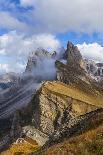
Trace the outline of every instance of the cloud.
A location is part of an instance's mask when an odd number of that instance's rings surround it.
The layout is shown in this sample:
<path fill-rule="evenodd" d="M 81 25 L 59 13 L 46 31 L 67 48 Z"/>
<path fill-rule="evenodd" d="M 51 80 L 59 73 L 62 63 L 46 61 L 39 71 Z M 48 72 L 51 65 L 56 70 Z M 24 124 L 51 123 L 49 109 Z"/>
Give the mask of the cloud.
<path fill-rule="evenodd" d="M 83 44 L 79 44 L 77 45 L 83 56 L 83 57 L 93 60 L 97 62 L 103 62 L 103 47 L 97 43 L 88 44 L 84 43 Z"/>
<path fill-rule="evenodd" d="M 2 71 L 8 72 L 11 71 L 20 72 L 24 70 L 26 65 L 28 56 L 30 52 L 34 51 L 39 47 L 40 47 L 51 50 L 53 51 L 58 49 L 60 47 L 60 43 L 56 38 L 54 35 L 48 34 L 41 34 L 35 35 L 28 37 L 27 38 L 24 34 L 20 34 L 15 31 L 12 31 L 7 34 L 0 36 L 0 66 L 1 64 L 0 70 L 2 67 Z"/>
<path fill-rule="evenodd" d="M 9 12 L 5 11 L 1 11 L 0 14 L 0 28 L 5 28 L 6 29 L 13 30 L 26 31 L 28 28 L 26 24 L 18 20 L 17 18 L 12 16 Z"/>
<path fill-rule="evenodd" d="M 101 0 L 77 0 L 73 1 L 69 0 L 19 0 L 21 1 L 17 3 L 15 1 L 7 0 L 5 3 L 5 0 L 1 0 L 0 3 L 0 9 L 1 7 L 3 8 L 0 10 L 5 10 L 0 12 L 0 26 L 5 28 L 9 28 L 10 30 L 25 31 L 26 34 L 31 33 L 62 33 L 71 31 L 79 33 L 88 33 L 90 34 L 94 32 L 103 33 L 103 23 L 102 19 L 103 15 L 103 11 L 102 7 L 103 5 L 103 1 Z"/>
<path fill-rule="evenodd" d="M 8 72 L 8 64 L 0 64 L 0 73 L 7 72 Z"/>
<path fill-rule="evenodd" d="M 0 74 L 6 73 L 13 72 L 19 73 L 20 71 L 24 71 L 25 65 L 19 63 L 14 61 L 11 62 L 7 64 L 6 63 L 4 64 L 0 64 Z M 14 64 L 15 64 L 15 65 L 14 66 Z"/>
<path fill-rule="evenodd" d="M 35 21 L 37 25 L 36 29 L 39 31 L 46 31 L 60 33 L 71 31 L 87 33 L 99 32 L 103 32 L 103 19 L 102 21 L 103 13 L 103 1 L 101 0 L 77 0 L 73 1 L 69 0 L 31 0 L 20 0 L 22 8 L 23 7 L 31 6 L 35 8 L 31 11 L 31 16 L 29 13 L 29 16 L 34 24 L 35 26 Z"/>
<path fill-rule="evenodd" d="M 20 0 L 21 4 L 21 5 L 26 7 L 27 6 L 34 6 L 37 2 L 37 0 Z"/>

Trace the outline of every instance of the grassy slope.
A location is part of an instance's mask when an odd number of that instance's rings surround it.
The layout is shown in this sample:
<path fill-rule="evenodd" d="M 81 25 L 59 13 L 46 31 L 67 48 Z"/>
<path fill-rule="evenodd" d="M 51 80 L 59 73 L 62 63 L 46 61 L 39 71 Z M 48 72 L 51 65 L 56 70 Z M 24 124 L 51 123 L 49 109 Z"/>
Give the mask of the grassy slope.
<path fill-rule="evenodd" d="M 59 96 L 66 97 L 64 98 L 68 97 L 72 97 L 73 98 L 89 104 L 94 105 L 98 107 L 103 108 L 103 95 L 102 95 L 98 93 L 94 95 L 91 93 L 89 93 L 89 94 L 75 86 L 72 85 L 72 86 L 64 84 L 60 82 L 47 82 L 46 85 L 45 83 L 43 88 L 48 90 L 52 93 L 54 93 L 58 95 Z"/>
<path fill-rule="evenodd" d="M 13 144 L 5 151 L 0 154 L 1 155 L 18 155 L 23 154 L 27 155 L 28 153 L 32 153 L 33 152 L 39 148 L 38 144 L 34 141 L 35 142 L 25 143 L 19 144 L 21 143 L 17 144 Z"/>
<path fill-rule="evenodd" d="M 103 117 L 102 115 L 97 117 L 91 121 L 88 129 L 87 132 L 73 138 L 67 140 L 59 144 L 53 146 L 47 150 L 48 151 L 43 154 L 46 155 L 102 155 L 103 153 Z M 84 91 L 79 87 L 64 84 L 60 82 L 56 82 L 50 83 L 50 82 L 46 84 L 45 83 L 44 88 L 48 89 L 51 92 L 56 94 L 60 96 L 71 97 L 75 99 L 80 100 L 89 104 L 97 106 L 103 108 L 103 97 L 101 94 L 101 93 L 94 94 L 87 91 Z M 99 120 L 101 122 L 98 124 Z M 97 126 L 100 124 L 101 124 L 99 127 Z"/>
<path fill-rule="evenodd" d="M 87 132 L 82 134 L 82 135 L 72 138 L 57 145 L 55 145 L 48 149 L 47 152 L 44 153 L 44 155 L 103 155 L 103 125 L 102 125 L 97 128 L 93 130 L 91 130 Z"/>

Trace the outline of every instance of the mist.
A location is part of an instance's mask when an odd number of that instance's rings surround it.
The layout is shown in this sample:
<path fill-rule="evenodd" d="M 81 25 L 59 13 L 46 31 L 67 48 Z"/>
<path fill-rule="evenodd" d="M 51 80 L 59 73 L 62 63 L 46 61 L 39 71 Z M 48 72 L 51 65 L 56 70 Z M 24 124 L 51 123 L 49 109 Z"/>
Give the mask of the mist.
<path fill-rule="evenodd" d="M 64 62 L 63 59 L 63 55 L 65 51 L 64 49 L 60 49 L 56 52 L 53 52 L 49 51 L 49 52 L 43 49 L 39 49 L 39 52 L 38 49 L 32 53 L 32 56 L 30 56 L 27 64 L 26 74 L 27 76 L 29 75 L 30 77 L 30 75 L 34 77 L 36 81 L 37 80 L 41 81 L 48 80 L 55 80 L 56 78 L 56 71 L 55 62 L 56 60 L 60 60 L 60 61 Z"/>

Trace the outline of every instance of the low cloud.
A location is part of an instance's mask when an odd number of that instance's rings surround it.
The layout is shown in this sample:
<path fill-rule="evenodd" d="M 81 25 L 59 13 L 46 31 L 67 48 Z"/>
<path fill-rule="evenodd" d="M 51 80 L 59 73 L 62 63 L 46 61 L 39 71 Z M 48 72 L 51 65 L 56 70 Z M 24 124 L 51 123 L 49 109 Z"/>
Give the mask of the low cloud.
<path fill-rule="evenodd" d="M 0 63 L 1 67 L 3 72 L 5 71 L 6 72 L 12 71 L 19 72 L 24 70 L 27 62 L 27 60 L 29 53 L 34 51 L 39 47 L 41 47 L 48 50 L 48 49 L 52 51 L 56 50 L 60 47 L 60 43 L 56 38 L 55 36 L 50 34 L 46 34 L 34 35 L 30 37 L 25 37 L 25 35 L 16 33 L 17 32 L 13 31 L 6 34 L 0 36 L 0 62 L 2 61 L 2 63 Z"/>
<path fill-rule="evenodd" d="M 102 62 L 103 64 L 103 48 L 100 44 L 96 43 L 89 44 L 83 43 L 84 44 L 79 44 L 77 45 L 83 56 L 84 57 L 88 59 L 94 60 L 94 61 L 98 62 Z"/>

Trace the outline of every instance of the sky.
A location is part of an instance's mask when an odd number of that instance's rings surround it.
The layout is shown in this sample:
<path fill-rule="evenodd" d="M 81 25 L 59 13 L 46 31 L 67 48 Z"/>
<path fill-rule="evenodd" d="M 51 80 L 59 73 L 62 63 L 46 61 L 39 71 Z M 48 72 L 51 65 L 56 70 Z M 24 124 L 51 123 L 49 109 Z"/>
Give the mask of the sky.
<path fill-rule="evenodd" d="M 89 59 L 92 59 L 97 62 L 103 62 L 103 19 L 102 21 L 103 15 L 103 0 L 46 0 L 0 0 L 0 73 L 11 72 L 23 72 L 25 68 L 27 62 L 27 58 L 30 52 L 34 51 L 36 48 L 41 47 L 53 51 L 58 49 L 63 46 L 66 48 L 67 40 L 72 41 L 76 45 L 77 45 L 83 56 Z"/>

